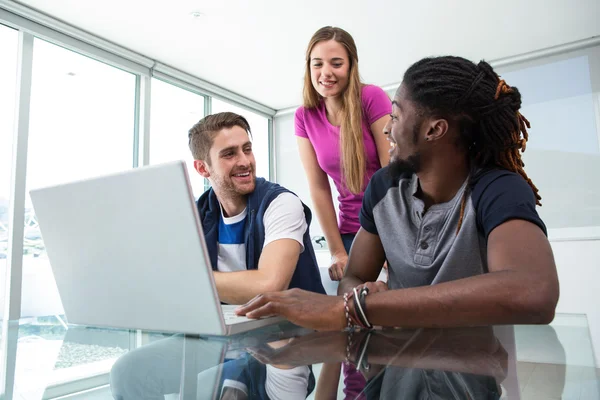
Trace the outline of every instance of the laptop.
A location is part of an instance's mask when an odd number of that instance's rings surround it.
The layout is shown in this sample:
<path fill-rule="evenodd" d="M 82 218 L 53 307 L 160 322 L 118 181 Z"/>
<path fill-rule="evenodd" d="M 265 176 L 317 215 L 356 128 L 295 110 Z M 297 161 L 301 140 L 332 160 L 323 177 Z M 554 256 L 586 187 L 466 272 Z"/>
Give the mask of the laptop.
<path fill-rule="evenodd" d="M 74 324 L 165 332 L 229 336 L 281 321 L 280 316 L 254 320 L 236 316 L 233 311 L 237 306 L 223 305 L 219 301 L 207 248 L 184 160 L 132 169 L 125 172 L 29 191 L 68 322 Z"/>

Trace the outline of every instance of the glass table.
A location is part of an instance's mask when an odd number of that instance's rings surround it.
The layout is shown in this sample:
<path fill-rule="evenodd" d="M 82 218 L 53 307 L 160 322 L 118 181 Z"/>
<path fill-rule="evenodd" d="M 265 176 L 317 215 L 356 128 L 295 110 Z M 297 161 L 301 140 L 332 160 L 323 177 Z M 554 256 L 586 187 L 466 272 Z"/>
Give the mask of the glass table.
<path fill-rule="evenodd" d="M 562 314 L 549 326 L 503 326 L 460 329 L 392 329 L 346 332 L 313 332 L 285 322 L 229 338 L 134 331 L 85 326 L 70 326 L 55 318 L 9 321 L 5 398 L 33 400 L 55 398 L 82 399 L 286 399 L 538 399 L 600 399 L 600 384 L 585 316 Z"/>

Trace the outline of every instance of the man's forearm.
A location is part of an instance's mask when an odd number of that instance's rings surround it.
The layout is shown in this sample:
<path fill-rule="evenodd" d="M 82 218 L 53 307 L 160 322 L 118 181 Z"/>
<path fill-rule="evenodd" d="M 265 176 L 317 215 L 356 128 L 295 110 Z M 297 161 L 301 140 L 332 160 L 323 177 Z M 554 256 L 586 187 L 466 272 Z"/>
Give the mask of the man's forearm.
<path fill-rule="evenodd" d="M 491 376 L 498 378 L 505 378 L 506 372 L 508 355 L 504 348 L 498 346 L 495 353 L 488 353 L 471 349 L 463 350 L 443 351 L 443 349 L 436 349 L 421 351 L 415 354 L 411 348 L 398 350 L 391 348 L 386 349 L 378 353 L 368 352 L 368 361 L 372 364 L 388 366 L 392 365 L 401 367 L 428 370 L 433 370 Z"/>
<path fill-rule="evenodd" d="M 286 288 L 279 289 L 272 287 L 270 281 L 264 276 L 260 270 L 246 270 L 248 271 L 228 272 L 213 272 L 216 285 L 220 300 L 225 303 L 239 305 L 244 304 L 259 294 L 276 290 L 282 290 Z"/>
<path fill-rule="evenodd" d="M 353 289 L 353 288 L 366 282 L 375 282 L 380 273 L 385 260 L 385 254 L 379 236 L 360 228 L 354 240 L 347 268 L 345 274 L 338 287 L 338 294 L 340 295 Z"/>
<path fill-rule="evenodd" d="M 319 400 L 336 398 L 338 390 L 341 368 L 341 363 L 323 363 L 315 391 L 315 400 Z"/>
<path fill-rule="evenodd" d="M 465 329 L 438 330 L 434 329 L 416 330 L 411 336 L 395 338 L 376 333 L 372 334 L 368 343 L 368 360 L 370 364 L 387 365 L 392 365 L 410 368 L 429 369 L 502 377 L 506 374 L 507 353 L 498 341 L 491 328 L 469 328 Z"/>
<path fill-rule="evenodd" d="M 353 275 L 348 274 L 348 271 L 341 281 L 338 287 L 338 295 L 342 295 L 347 292 L 352 291 L 353 288 L 366 282 Z"/>
<path fill-rule="evenodd" d="M 552 320 L 558 296 L 551 282 L 546 282 L 538 276 L 512 271 L 501 271 L 429 286 L 386 291 L 367 296 L 366 300 L 368 320 L 374 325 L 404 327 L 444 327 L 477 326 L 502 324 L 535 323 L 548 323 Z"/>

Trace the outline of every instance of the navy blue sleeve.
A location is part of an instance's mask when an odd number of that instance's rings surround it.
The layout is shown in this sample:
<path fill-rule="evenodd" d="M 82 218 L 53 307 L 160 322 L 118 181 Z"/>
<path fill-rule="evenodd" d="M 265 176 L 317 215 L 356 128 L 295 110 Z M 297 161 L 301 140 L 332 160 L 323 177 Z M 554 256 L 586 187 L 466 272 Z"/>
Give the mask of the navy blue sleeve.
<path fill-rule="evenodd" d="M 377 171 L 372 177 L 365 191 L 363 199 L 362 206 L 359 216 L 359 220 L 362 228 L 371 233 L 378 235 L 378 232 L 374 217 L 373 209 L 383 198 L 393 183 L 388 171 L 388 167 L 384 167 Z"/>
<path fill-rule="evenodd" d="M 492 170 L 481 175 L 474 184 L 472 195 L 472 200 L 476 211 L 478 227 L 483 231 L 486 240 L 493 229 L 507 221 L 515 219 L 522 219 L 535 224 L 547 235 L 546 227 L 536 211 L 536 200 L 533 190 L 521 176 L 512 172 L 501 170 Z"/>

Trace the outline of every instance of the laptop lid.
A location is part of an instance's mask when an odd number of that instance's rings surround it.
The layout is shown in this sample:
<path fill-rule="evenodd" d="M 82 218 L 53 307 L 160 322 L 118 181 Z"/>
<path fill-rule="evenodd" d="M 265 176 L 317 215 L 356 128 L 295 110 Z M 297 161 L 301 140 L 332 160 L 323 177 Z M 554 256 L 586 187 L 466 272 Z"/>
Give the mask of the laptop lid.
<path fill-rule="evenodd" d="M 220 335 L 226 332 L 206 246 L 184 161 L 132 169 L 121 173 L 29 191 L 66 315 L 69 323 L 171 332 L 198 333 Z"/>

